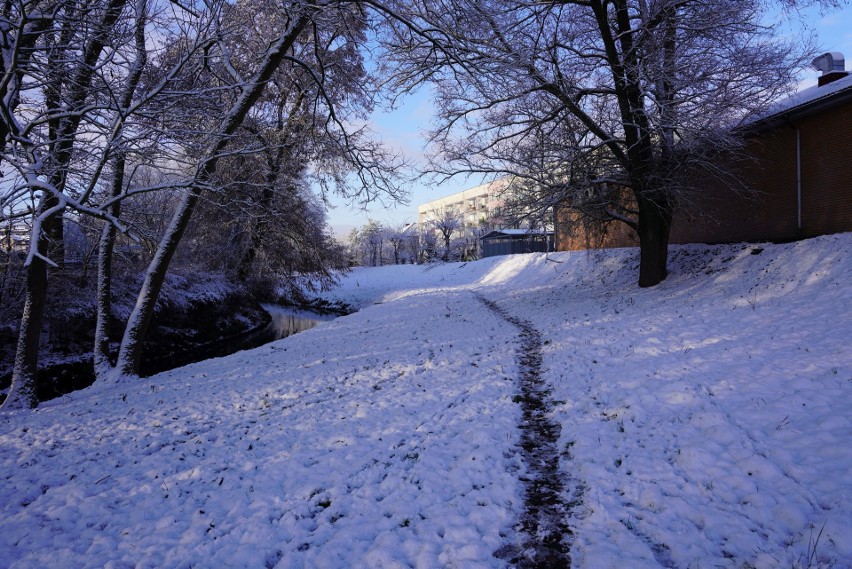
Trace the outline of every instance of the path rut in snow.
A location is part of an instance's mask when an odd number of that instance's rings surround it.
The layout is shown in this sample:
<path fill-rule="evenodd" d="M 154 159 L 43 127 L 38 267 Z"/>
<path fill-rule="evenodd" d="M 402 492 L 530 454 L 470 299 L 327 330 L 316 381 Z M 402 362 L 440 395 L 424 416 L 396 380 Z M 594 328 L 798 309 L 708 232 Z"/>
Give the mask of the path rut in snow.
<path fill-rule="evenodd" d="M 493 312 L 519 330 L 520 345 L 516 354 L 520 369 L 519 386 L 520 394 L 518 398 L 522 411 L 520 448 L 528 470 L 527 477 L 522 480 L 525 486 L 525 511 L 519 523 L 519 529 L 523 534 L 520 545 L 505 546 L 496 555 L 523 569 L 570 568 L 569 550 L 572 533 L 567 524 L 569 509 L 564 500 L 563 486 L 558 471 L 559 462 L 558 441 L 562 427 L 548 419 L 551 404 L 541 377 L 541 335 L 529 322 L 512 316 L 492 301 L 477 294 L 480 301 Z"/>

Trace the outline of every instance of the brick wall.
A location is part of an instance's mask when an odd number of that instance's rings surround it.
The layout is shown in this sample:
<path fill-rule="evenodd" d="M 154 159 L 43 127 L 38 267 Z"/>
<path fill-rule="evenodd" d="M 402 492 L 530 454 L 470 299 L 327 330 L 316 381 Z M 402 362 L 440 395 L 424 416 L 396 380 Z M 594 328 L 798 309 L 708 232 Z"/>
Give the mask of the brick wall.
<path fill-rule="evenodd" d="M 556 212 L 555 237 L 557 251 L 567 251 L 605 248 L 638 246 L 638 235 L 626 224 L 619 222 L 608 222 L 601 227 L 593 228 L 585 227 L 576 211 L 565 208 L 558 208 Z"/>
<path fill-rule="evenodd" d="M 806 237 L 852 230 L 852 100 L 844 106 L 830 113 L 814 116 L 801 122 L 798 126 L 801 134 L 802 164 L 802 237 Z"/>
<path fill-rule="evenodd" d="M 748 196 L 734 191 L 711 176 L 696 172 L 694 192 L 690 199 L 691 206 L 676 211 L 671 234 L 671 243 L 721 243 L 747 241 L 784 241 L 852 230 L 852 99 L 826 112 L 795 120 L 759 135 L 749 142 L 748 151 L 755 159 L 744 163 L 720 158 L 730 171 L 735 171 L 752 191 Z M 638 245 L 638 240 L 634 232 L 622 223 L 611 223 L 600 233 L 586 231 L 577 221 L 576 214 L 564 209 L 557 211 L 557 250 L 573 250 L 597 247 L 621 247 Z M 796 153 L 796 128 L 800 138 L 802 177 L 802 228 L 798 228 Z"/>
<path fill-rule="evenodd" d="M 736 161 L 720 157 L 720 162 L 743 183 L 744 188 L 738 191 L 699 170 L 695 175 L 696 182 L 689 206 L 675 212 L 671 235 L 671 243 L 719 243 L 749 241 L 782 241 L 795 239 L 797 225 L 795 131 L 791 128 L 781 128 L 749 141 L 747 152 L 754 160 Z"/>

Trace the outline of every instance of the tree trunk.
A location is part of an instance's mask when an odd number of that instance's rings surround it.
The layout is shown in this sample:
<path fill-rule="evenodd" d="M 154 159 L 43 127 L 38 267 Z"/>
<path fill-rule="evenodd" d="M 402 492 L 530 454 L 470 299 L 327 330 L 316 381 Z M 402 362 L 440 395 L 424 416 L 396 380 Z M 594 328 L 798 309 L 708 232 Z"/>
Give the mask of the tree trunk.
<path fill-rule="evenodd" d="M 639 214 L 638 231 L 640 246 L 640 264 L 639 287 L 649 287 L 657 285 L 667 277 L 667 258 L 671 224 L 672 220 L 672 208 L 667 202 L 659 200 L 651 200 L 641 195 L 637 195 Z"/>
<path fill-rule="evenodd" d="M 268 231 L 269 223 L 268 217 L 276 191 L 276 185 L 280 177 L 283 164 L 292 162 L 290 144 L 280 144 L 274 153 L 268 145 L 267 140 L 261 139 L 266 148 L 267 168 L 264 187 L 259 204 L 260 213 L 253 224 L 249 245 L 238 266 L 237 275 L 240 281 L 245 282 L 250 275 L 258 252 L 265 242 Z M 282 99 L 278 104 L 278 116 L 276 133 L 281 141 L 286 141 L 293 137 L 297 139 L 300 132 L 299 121 L 292 120 L 300 110 L 305 99 L 305 92 L 301 91 L 290 109 L 288 118 L 284 119 L 286 100 Z M 288 187 L 284 190 L 296 194 L 296 188 Z"/>
<path fill-rule="evenodd" d="M 266 185 L 262 191 L 261 198 L 259 205 L 260 212 L 253 224 L 248 246 L 242 258 L 238 267 L 237 276 L 241 282 L 245 282 L 251 274 L 256 257 L 258 252 L 263 245 L 266 237 L 269 222 L 266 217 L 270 211 L 272 200 L 274 196 L 274 187 L 276 175 L 271 175 L 267 177 Z"/>
<path fill-rule="evenodd" d="M 19 333 L 14 368 L 10 390 L 3 404 L 3 409 L 14 409 L 35 408 L 38 402 L 36 391 L 36 376 L 42 317 L 44 304 L 38 297 L 44 298 L 47 280 L 45 262 L 39 258 L 29 266 L 27 272 L 28 287 L 26 293 L 26 298 Z M 39 272 L 46 273 L 39 276 Z"/>
<path fill-rule="evenodd" d="M 7 282 L 11 273 L 14 255 L 12 236 L 12 224 L 10 221 L 6 226 L 5 236 L 3 235 L 2 239 L 5 243 L 4 245 L 7 251 L 6 258 L 3 262 L 2 277 L 0 280 L 0 306 L 2 306 L 6 293 Z M 2 126 L 0 126 L 0 130 L 2 130 Z"/>
<path fill-rule="evenodd" d="M 110 370 L 109 351 L 109 323 L 111 316 L 111 294 L 113 259 L 113 255 L 117 234 L 117 230 L 112 223 L 106 222 L 103 229 L 99 243 L 98 256 L 97 305 L 95 337 L 93 357 L 95 376 L 97 378 Z M 120 195 L 123 188 L 126 163 L 126 156 L 123 152 L 119 152 L 115 160 L 114 175 L 111 194 L 114 198 Z M 117 219 L 121 214 L 120 201 L 116 200 L 111 207 L 110 213 Z"/>
<path fill-rule="evenodd" d="M 127 322 L 118 357 L 117 366 L 119 373 L 123 375 L 138 375 L 145 338 L 153 316 L 156 303 L 169 266 L 190 220 L 201 194 L 201 190 L 197 187 L 186 194 L 174 216 L 159 245 L 156 253 L 147 270 L 146 275 L 135 306 Z"/>
<path fill-rule="evenodd" d="M 26 269 L 27 281 L 25 303 L 19 330 L 11 387 L 7 397 L 3 404 L 3 409 L 13 409 L 34 408 L 38 403 L 36 392 L 36 377 L 40 344 L 40 338 L 48 285 L 47 263 L 43 257 L 34 256 Z M 40 255 L 47 256 L 50 246 L 50 228 L 57 223 L 61 224 L 63 211 L 58 210 L 42 222 L 42 230 L 37 232 L 37 249 Z M 39 211 L 45 211 L 56 205 L 54 197 L 47 195 L 42 203 Z"/>
<path fill-rule="evenodd" d="M 94 348 L 94 369 L 96 378 L 108 371 L 110 367 L 109 358 L 109 324 L 111 313 L 111 293 L 113 252 L 117 232 L 114 226 L 107 222 L 104 226 L 99 244 L 98 264 L 97 299 L 97 309 Z"/>
<path fill-rule="evenodd" d="M 97 313 L 93 357 L 94 370 L 96 379 L 111 371 L 109 347 L 109 325 L 112 311 L 111 307 L 113 256 L 117 234 L 117 229 L 112 223 L 106 222 L 103 229 L 98 249 Z M 131 104 L 147 62 L 145 26 L 148 15 L 148 5 L 144 1 L 137 4 L 136 26 L 134 31 L 136 55 L 120 104 L 122 109 L 127 109 Z M 114 158 L 111 198 L 117 198 L 123 193 L 127 158 L 122 139 L 118 137 L 118 150 Z M 118 220 L 121 213 L 121 201 L 117 199 L 110 207 L 110 214 Z"/>

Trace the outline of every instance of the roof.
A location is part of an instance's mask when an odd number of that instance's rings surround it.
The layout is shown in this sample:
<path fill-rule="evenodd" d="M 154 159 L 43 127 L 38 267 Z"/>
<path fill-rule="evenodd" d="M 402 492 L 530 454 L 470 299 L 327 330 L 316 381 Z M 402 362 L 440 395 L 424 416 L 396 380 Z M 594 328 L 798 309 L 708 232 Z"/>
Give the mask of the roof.
<path fill-rule="evenodd" d="M 847 76 L 822 86 L 815 86 L 804 89 L 773 105 L 762 115 L 750 122 L 748 126 L 759 130 L 763 128 L 771 128 L 781 123 L 801 118 L 846 102 L 852 102 L 852 72 Z"/>
<path fill-rule="evenodd" d="M 520 238 L 530 236 L 542 236 L 553 235 L 552 231 L 541 230 L 537 229 L 503 229 L 501 230 L 494 230 L 483 236 L 479 239 L 497 238 L 501 237 Z"/>

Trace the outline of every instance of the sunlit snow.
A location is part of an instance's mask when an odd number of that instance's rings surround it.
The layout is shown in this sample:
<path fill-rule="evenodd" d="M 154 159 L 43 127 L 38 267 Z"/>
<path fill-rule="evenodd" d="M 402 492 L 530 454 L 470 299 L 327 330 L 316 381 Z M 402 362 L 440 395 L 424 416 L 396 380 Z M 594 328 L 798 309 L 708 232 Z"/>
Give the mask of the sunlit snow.
<path fill-rule="evenodd" d="M 329 296 L 362 310 L 263 347 L 120 385 L 96 386 L 44 404 L 34 411 L 0 413 L 0 565 L 12 568 L 49 567 L 504 567 L 494 552 L 518 539 L 516 525 L 523 510 L 525 465 L 519 450 L 517 330 L 476 299 L 478 293 L 542 333 L 543 377 L 549 388 L 550 419 L 561 425 L 559 467 L 567 496 L 573 568 L 852 567 L 852 258 L 852 233 L 789 244 L 672 247 L 669 279 L 653 289 L 636 288 L 637 250 L 521 255 L 466 263 L 353 270 Z"/>

